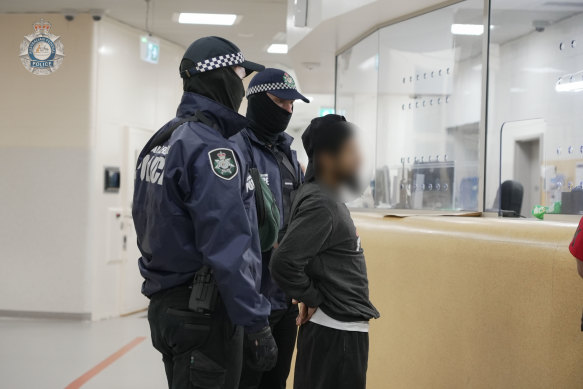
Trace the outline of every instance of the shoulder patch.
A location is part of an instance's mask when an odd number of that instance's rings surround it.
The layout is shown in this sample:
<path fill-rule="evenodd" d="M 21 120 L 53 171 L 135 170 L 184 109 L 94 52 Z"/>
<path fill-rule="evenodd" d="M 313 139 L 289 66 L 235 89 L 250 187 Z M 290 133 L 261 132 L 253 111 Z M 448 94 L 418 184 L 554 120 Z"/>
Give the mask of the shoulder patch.
<path fill-rule="evenodd" d="M 235 157 L 234 153 L 232 149 L 224 148 L 218 148 L 220 149 L 215 149 L 208 152 L 209 159 L 212 171 L 219 177 L 226 180 L 230 180 L 237 175 L 239 170 L 237 161 Z"/>

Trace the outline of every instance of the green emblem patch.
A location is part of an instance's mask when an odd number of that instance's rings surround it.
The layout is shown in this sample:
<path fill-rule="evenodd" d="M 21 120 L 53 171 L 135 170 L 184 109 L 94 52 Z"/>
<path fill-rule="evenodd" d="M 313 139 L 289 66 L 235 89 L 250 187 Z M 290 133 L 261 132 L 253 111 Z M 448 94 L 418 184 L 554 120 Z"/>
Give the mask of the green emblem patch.
<path fill-rule="evenodd" d="M 219 177 L 226 180 L 230 180 L 237 175 L 238 171 L 238 165 L 232 149 L 214 149 L 208 153 L 211 166 L 214 173 Z"/>
<path fill-rule="evenodd" d="M 285 74 L 284 72 L 283 79 L 284 83 L 290 88 L 294 89 L 296 87 L 294 79 L 286 72 Z"/>

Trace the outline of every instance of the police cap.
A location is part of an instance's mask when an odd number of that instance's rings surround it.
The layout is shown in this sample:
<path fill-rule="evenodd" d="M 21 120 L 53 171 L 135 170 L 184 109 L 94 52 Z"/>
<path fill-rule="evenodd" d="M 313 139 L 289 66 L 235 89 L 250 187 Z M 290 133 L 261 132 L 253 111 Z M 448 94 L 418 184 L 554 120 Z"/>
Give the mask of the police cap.
<path fill-rule="evenodd" d="M 267 68 L 254 76 L 249 85 L 246 95 L 248 97 L 254 93 L 268 92 L 279 98 L 286 100 L 293 100 L 300 99 L 307 103 L 310 103 L 308 99 L 297 91 L 294 79 L 286 72 L 282 70 L 271 68 Z"/>
<path fill-rule="evenodd" d="M 260 72 L 266 68 L 262 65 L 246 60 L 238 47 L 231 42 L 223 38 L 215 36 L 211 36 L 198 39 L 190 45 L 183 56 L 183 60 L 188 59 L 194 63 L 193 67 L 180 71 L 181 78 L 190 78 L 192 75 L 230 66 L 240 66 L 246 69 L 247 76 L 254 71 Z"/>

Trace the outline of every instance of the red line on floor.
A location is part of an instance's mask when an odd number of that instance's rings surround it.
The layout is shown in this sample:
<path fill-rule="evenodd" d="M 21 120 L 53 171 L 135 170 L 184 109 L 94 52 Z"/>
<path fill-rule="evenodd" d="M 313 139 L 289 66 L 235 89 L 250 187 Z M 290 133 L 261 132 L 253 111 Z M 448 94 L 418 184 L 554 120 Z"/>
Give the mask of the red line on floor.
<path fill-rule="evenodd" d="M 108 357 L 78 378 L 68 385 L 65 389 L 78 389 L 88 381 L 102 371 L 136 346 L 142 342 L 147 338 L 144 337 L 137 337 L 130 342 Z"/>

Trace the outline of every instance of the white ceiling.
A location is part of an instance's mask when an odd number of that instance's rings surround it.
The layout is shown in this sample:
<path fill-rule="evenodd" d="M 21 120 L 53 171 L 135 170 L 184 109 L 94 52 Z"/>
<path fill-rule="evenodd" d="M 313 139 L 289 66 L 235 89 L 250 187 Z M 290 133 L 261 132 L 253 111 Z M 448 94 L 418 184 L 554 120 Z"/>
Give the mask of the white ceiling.
<path fill-rule="evenodd" d="M 151 0 L 151 30 L 153 34 L 186 47 L 194 40 L 204 35 L 220 35 L 236 43 L 248 58 L 268 66 L 295 70 L 301 88 L 309 94 L 331 94 L 334 88 L 334 61 L 337 51 L 355 38 L 379 24 L 425 8 L 438 5 L 445 0 L 410 0 L 406 1 L 384 0 L 362 1 L 363 5 L 346 14 L 341 14 L 324 21 L 314 28 L 307 28 L 305 38 L 293 46 L 289 55 L 269 54 L 265 50 L 270 43 L 286 41 L 286 21 L 288 6 L 288 0 Z M 145 29 L 146 0 L 0 0 L 0 13 L 11 12 L 62 13 L 66 10 L 85 12 L 94 9 L 104 10 L 108 16 L 135 27 Z M 514 30 L 493 30 L 493 41 L 504 41 L 527 32 L 533 19 L 557 20 L 566 13 L 583 10 L 581 6 L 582 0 L 557 1 L 549 0 L 495 0 L 495 9 L 508 8 L 502 15 L 496 13 L 495 17 L 509 17 L 526 22 L 517 24 Z M 205 26 L 181 25 L 173 21 L 173 16 L 178 12 L 235 13 L 241 16 L 240 20 L 235 26 Z M 309 68 L 306 63 L 317 63 L 317 68 Z M 313 0 L 315 5 L 324 0 Z M 475 19 L 479 21 L 480 15 L 476 14 Z"/>
<path fill-rule="evenodd" d="M 207 1 L 193 0 L 151 0 L 151 17 L 150 30 L 154 35 L 174 42 L 185 47 L 200 36 L 218 35 L 230 40 L 239 46 L 247 58 L 269 66 L 290 67 L 291 63 L 286 55 L 266 53 L 266 49 L 269 44 L 276 42 L 285 43 L 285 29 L 287 6 L 287 0 L 234 0 L 230 1 L 220 0 Z M 95 9 L 104 10 L 108 16 L 127 24 L 141 29 L 145 29 L 146 5 L 145 0 L 0 0 L 0 13 L 62 13 L 68 9 L 80 13 Z M 182 25 L 173 21 L 173 15 L 178 12 L 227 13 L 234 13 L 241 16 L 240 21 L 233 26 L 206 26 Z"/>
<path fill-rule="evenodd" d="M 324 21 L 312 29 L 307 36 L 292 47 L 290 52 L 295 71 L 304 90 L 310 93 L 334 93 L 334 78 L 335 56 L 338 51 L 356 38 L 361 36 L 372 28 L 380 24 L 426 8 L 435 6 L 444 2 L 444 0 L 409 0 L 405 1 L 387 0 L 375 0 L 373 1 L 361 1 L 363 5 L 347 13 L 341 14 Z M 304 33 L 293 28 L 289 33 L 302 35 Z M 324 0 L 314 0 L 319 4 Z M 308 25 L 311 18 L 308 14 Z M 314 63 L 318 66 L 310 67 Z"/>
<path fill-rule="evenodd" d="M 334 79 L 335 55 L 343 48 L 357 37 L 361 37 L 373 27 L 418 11 L 454 2 L 456 0 L 409 0 L 405 1 L 385 0 L 363 1 L 364 5 L 349 12 L 324 21 L 309 31 L 308 35 L 292 47 L 290 53 L 294 68 L 302 86 L 309 93 L 332 93 L 334 89 Z M 570 14 L 583 11 L 583 0 L 493 0 L 493 17 L 511 28 L 493 29 L 493 42 L 500 43 L 525 34 L 533 30 L 532 24 L 533 20 L 545 20 L 552 23 Z M 459 15 L 463 23 L 482 23 L 482 1 L 466 1 L 464 8 L 476 7 L 475 11 L 468 10 L 466 15 Z M 293 28 L 287 32 L 294 39 L 296 34 L 303 35 L 303 31 Z M 504 23 L 509 18 L 514 23 Z M 309 0 L 321 3 L 325 0 Z M 481 50 L 481 45 L 477 45 L 477 51 Z M 315 62 L 318 66 L 310 67 Z"/>

